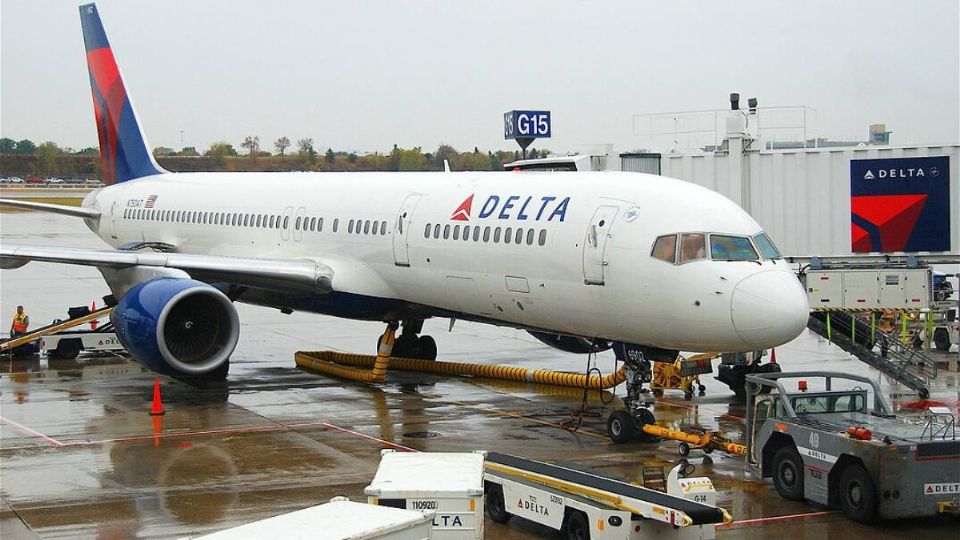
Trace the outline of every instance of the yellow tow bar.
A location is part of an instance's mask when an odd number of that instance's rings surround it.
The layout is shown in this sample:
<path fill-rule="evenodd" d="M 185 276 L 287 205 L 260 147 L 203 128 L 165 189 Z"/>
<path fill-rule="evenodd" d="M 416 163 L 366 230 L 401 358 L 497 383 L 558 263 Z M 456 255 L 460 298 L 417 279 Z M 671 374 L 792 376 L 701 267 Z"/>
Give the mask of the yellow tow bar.
<path fill-rule="evenodd" d="M 730 442 L 723 439 L 717 432 L 695 433 L 690 433 L 671 429 L 653 424 L 645 424 L 641 427 L 645 433 L 664 439 L 676 440 L 689 445 L 690 447 L 702 449 L 707 452 L 714 450 L 720 450 L 727 453 L 742 456 L 746 456 L 746 446 Z"/>

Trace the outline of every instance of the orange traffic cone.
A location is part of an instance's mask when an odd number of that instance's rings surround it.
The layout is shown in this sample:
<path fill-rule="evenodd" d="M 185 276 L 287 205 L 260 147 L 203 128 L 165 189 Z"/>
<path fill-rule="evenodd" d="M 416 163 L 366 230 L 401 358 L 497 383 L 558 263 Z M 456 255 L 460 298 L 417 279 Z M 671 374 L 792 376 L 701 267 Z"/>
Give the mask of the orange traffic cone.
<path fill-rule="evenodd" d="M 153 397 L 152 404 L 149 415 L 154 416 L 164 415 L 165 411 L 162 402 L 159 379 L 155 379 Z"/>
<path fill-rule="evenodd" d="M 775 348 L 771 348 L 771 356 L 770 363 L 773 364 L 777 364 L 777 362 Z"/>
<path fill-rule="evenodd" d="M 98 326 L 99 322 L 97 319 L 94 319 L 90 321 L 90 326 L 91 330 L 96 330 Z M 96 310 L 96 305 L 95 301 L 93 301 L 91 307 L 91 312 L 95 312 Z"/>

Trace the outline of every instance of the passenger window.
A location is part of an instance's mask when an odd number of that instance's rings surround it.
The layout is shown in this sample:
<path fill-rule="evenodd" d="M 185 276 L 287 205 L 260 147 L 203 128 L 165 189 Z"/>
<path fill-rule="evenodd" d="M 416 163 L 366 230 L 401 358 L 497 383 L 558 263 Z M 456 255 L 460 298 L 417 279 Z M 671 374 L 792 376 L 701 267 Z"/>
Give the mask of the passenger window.
<path fill-rule="evenodd" d="M 520 245 L 522 245 L 523 241 L 523 229 L 519 227 L 516 231 L 515 236 L 514 243 Z"/>
<path fill-rule="evenodd" d="M 352 218 L 348 223 L 348 234 L 353 233 L 354 220 Z"/>
<path fill-rule="evenodd" d="M 491 227 L 487 226 L 484 228 L 483 237 L 483 241 L 484 243 L 488 243 L 490 239 L 491 233 Z"/>
<path fill-rule="evenodd" d="M 504 243 L 506 244 L 510 244 L 512 239 L 512 227 L 507 227 L 504 232 Z"/>
<path fill-rule="evenodd" d="M 446 225 L 444 226 L 443 235 L 443 239 L 448 239 L 450 235 L 450 229 L 451 229 L 450 225 Z"/>
<path fill-rule="evenodd" d="M 382 221 L 380 225 L 380 235 L 386 235 L 386 229 L 387 223 L 386 221 Z"/>
<path fill-rule="evenodd" d="M 680 261 L 682 263 L 699 259 L 704 259 L 706 256 L 704 234 L 697 233 L 682 234 Z"/>
<path fill-rule="evenodd" d="M 440 238 L 440 230 L 441 226 L 442 225 L 438 224 L 436 226 L 435 224 L 433 236 L 436 240 Z"/>
<path fill-rule="evenodd" d="M 535 233 L 534 229 L 530 228 L 532 229 L 528 229 L 526 241 L 527 245 L 533 245 Z"/>
<path fill-rule="evenodd" d="M 463 231 L 463 237 L 464 241 L 469 240 L 470 234 L 470 227 L 469 225 L 465 225 Z"/>
<path fill-rule="evenodd" d="M 753 237 L 756 244 L 764 258 L 769 259 L 776 259 L 781 258 L 781 254 L 766 233 L 761 233 Z"/>
<path fill-rule="evenodd" d="M 655 258 L 672 264 L 676 262 L 676 234 L 672 235 L 667 235 L 658 237 L 654 245 L 651 255 Z"/>
<path fill-rule="evenodd" d="M 546 242 L 546 239 L 547 233 L 546 229 L 541 229 L 539 234 L 538 243 L 540 246 L 544 246 Z"/>
<path fill-rule="evenodd" d="M 318 220 L 318 224 L 317 229 L 318 232 L 322 232 L 324 219 L 321 216 Z"/>
<path fill-rule="evenodd" d="M 473 229 L 473 241 L 476 242 L 479 240 L 480 234 L 480 227 L 476 225 Z"/>
<path fill-rule="evenodd" d="M 295 227 L 293 227 L 297 230 L 300 230 L 301 226 L 301 217 L 297 217 L 295 221 Z"/>
<path fill-rule="evenodd" d="M 711 257 L 715 260 L 737 261 L 740 260 L 757 260 L 758 256 L 750 240 L 746 237 L 711 234 L 710 238 L 711 252 Z"/>
<path fill-rule="evenodd" d="M 375 219 L 372 223 L 371 231 L 373 235 L 377 235 L 378 233 L 379 221 Z"/>
<path fill-rule="evenodd" d="M 334 219 L 333 225 L 332 232 L 336 233 L 338 230 L 338 225 L 339 219 L 337 218 Z"/>
<path fill-rule="evenodd" d="M 460 227 L 459 225 L 455 225 L 453 229 L 453 240 L 459 240 Z"/>
<path fill-rule="evenodd" d="M 365 219 L 364 224 L 363 234 L 369 234 L 370 226 L 370 221 Z"/>
<path fill-rule="evenodd" d="M 424 234 L 424 238 L 429 238 L 432 227 L 432 225 L 428 223 L 425 227 Z"/>
<path fill-rule="evenodd" d="M 501 228 L 499 227 L 494 228 L 493 241 L 495 243 L 499 243 L 500 241 L 501 232 Z"/>
<path fill-rule="evenodd" d="M 284 216 L 282 224 L 282 228 L 284 229 L 288 229 L 289 221 L 289 216 Z"/>

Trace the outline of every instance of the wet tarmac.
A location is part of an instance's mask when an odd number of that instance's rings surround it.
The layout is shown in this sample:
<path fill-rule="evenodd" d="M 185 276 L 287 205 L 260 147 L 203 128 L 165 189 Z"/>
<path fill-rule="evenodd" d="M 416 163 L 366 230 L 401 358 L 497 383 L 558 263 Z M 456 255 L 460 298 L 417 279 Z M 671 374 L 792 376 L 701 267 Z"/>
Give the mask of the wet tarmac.
<path fill-rule="evenodd" d="M 382 325 L 303 314 L 288 315 L 240 304 L 242 335 L 226 384 L 202 388 L 160 376 L 166 415 L 156 420 L 148 415 L 155 375 L 123 356 L 3 361 L 0 372 L 0 536 L 6 539 L 35 537 L 96 538 L 172 537 L 198 535 L 322 503 L 339 494 L 364 501 L 363 489 L 373 477 L 381 448 L 445 451 L 490 450 L 545 460 L 563 460 L 639 483 L 643 466 L 670 466 L 680 461 L 676 443 L 613 445 L 604 434 L 607 414 L 620 404 L 612 394 L 592 394 L 576 433 L 564 428 L 582 402 L 582 390 L 392 372 L 379 387 L 337 380 L 296 369 L 292 356 L 295 350 L 331 349 L 372 354 Z M 740 459 L 714 453 L 710 465 L 695 450 L 688 459 L 717 486 L 719 505 L 729 510 L 738 522 L 718 530 L 717 538 L 956 538 L 958 522 L 938 519 L 901 521 L 871 528 L 848 521 L 837 512 L 779 498 L 769 481 L 751 479 Z M 97 271 L 91 268 L 35 263 L 0 274 L 0 315 L 12 314 L 17 303 L 25 304 L 35 326 L 66 315 L 67 306 L 88 305 L 109 292 Z M 425 331 L 436 338 L 442 359 L 584 371 L 588 359 L 549 349 L 521 331 L 458 322 L 451 333 L 446 320 L 426 322 Z M 730 439 L 742 439 L 744 411 L 724 385 L 706 376 L 707 395 L 685 402 L 680 392 L 668 391 L 654 408 L 659 423 L 723 431 Z M 33 213 L 0 214 L 3 243 L 102 248 L 102 244 L 76 219 Z M 778 361 L 790 370 L 825 369 L 878 376 L 868 367 L 807 331 L 795 341 L 777 349 Z M 553 531 L 515 518 L 507 526 L 486 522 L 487 538 L 555 538 Z M 957 406 L 958 374 L 941 371 L 931 397 Z M 882 383 L 897 400 L 917 399 L 881 376 Z M 605 373 L 614 367 L 610 352 L 598 356 L 597 364 Z"/>

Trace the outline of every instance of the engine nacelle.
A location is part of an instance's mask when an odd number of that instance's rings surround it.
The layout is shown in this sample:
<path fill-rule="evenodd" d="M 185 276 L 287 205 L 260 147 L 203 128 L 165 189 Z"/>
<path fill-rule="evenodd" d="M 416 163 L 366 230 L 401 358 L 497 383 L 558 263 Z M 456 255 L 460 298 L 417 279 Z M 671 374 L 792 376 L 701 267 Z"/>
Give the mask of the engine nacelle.
<path fill-rule="evenodd" d="M 540 341 L 550 346 L 563 351 L 578 354 L 585 354 L 593 352 L 600 352 L 611 348 L 612 344 L 610 342 L 603 340 L 596 341 L 584 338 L 565 335 L 534 331 L 528 330 L 528 333 Z"/>
<path fill-rule="evenodd" d="M 208 374 L 226 365 L 239 340 L 239 319 L 233 303 L 221 292 L 208 284 L 190 279 L 174 278 L 157 278 L 136 285 L 128 290 L 112 312 L 111 319 L 119 339 L 138 362 L 155 371 L 171 375 L 199 376 Z"/>

